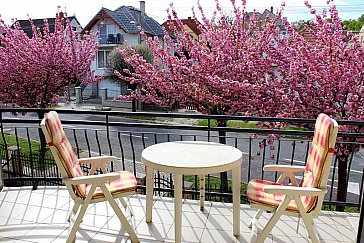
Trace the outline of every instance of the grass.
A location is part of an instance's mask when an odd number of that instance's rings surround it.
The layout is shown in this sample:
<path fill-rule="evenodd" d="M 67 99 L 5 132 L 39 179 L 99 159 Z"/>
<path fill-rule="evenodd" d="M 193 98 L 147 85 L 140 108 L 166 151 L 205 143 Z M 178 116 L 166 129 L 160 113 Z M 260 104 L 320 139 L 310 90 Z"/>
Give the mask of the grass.
<path fill-rule="evenodd" d="M 210 185 L 209 187 L 212 189 L 219 189 L 220 187 L 220 178 L 214 177 L 211 176 L 208 182 L 207 176 L 205 179 L 205 187 L 207 190 L 208 184 L 209 181 Z M 195 183 L 195 176 L 187 175 L 189 176 L 184 176 L 184 181 Z M 242 194 L 246 194 L 247 184 L 245 183 L 241 183 L 241 188 L 240 193 Z M 232 198 L 223 197 L 224 200 L 226 200 L 226 202 L 232 202 Z M 228 180 L 228 188 L 232 188 L 232 181 L 230 180 Z M 199 185 L 200 181 L 198 177 L 197 181 L 197 185 L 193 186 L 199 189 Z M 241 203 L 245 203 L 246 205 L 247 201 L 245 200 L 241 200 Z M 214 201 L 212 196 L 212 198 L 208 198 L 208 200 Z"/>
<path fill-rule="evenodd" d="M 156 119 L 155 117 L 143 116 L 122 116 L 122 118 L 132 119 L 137 120 L 144 120 L 151 121 L 155 121 Z"/>
<path fill-rule="evenodd" d="M 234 128 L 256 128 L 256 122 L 248 122 L 238 121 L 232 120 L 234 121 L 228 121 L 227 123 L 227 127 Z M 208 126 L 208 120 L 206 119 L 201 119 L 203 120 L 199 120 L 197 124 L 199 126 Z M 211 120 L 211 127 L 217 127 L 217 123 L 215 119 Z"/>
<path fill-rule="evenodd" d="M 6 143 L 8 147 L 13 146 L 19 146 L 21 149 L 21 154 L 25 157 L 30 157 L 30 155 L 34 156 L 36 157 L 41 155 L 41 147 L 39 142 L 37 141 L 33 141 L 31 140 L 30 142 L 26 139 L 18 137 L 18 141 L 15 136 L 7 133 L 4 133 L 4 137 L 0 135 L 0 144 L 5 144 L 6 140 Z M 47 149 L 46 147 L 45 156 L 47 158 L 52 158 L 52 156 L 51 152 L 48 147 Z M 25 166 L 29 166 L 29 159 L 24 159 L 24 164 Z M 41 164 L 37 164 L 35 168 L 42 168 L 44 167 L 43 163 Z M 35 163 L 38 163 L 36 159 Z"/>

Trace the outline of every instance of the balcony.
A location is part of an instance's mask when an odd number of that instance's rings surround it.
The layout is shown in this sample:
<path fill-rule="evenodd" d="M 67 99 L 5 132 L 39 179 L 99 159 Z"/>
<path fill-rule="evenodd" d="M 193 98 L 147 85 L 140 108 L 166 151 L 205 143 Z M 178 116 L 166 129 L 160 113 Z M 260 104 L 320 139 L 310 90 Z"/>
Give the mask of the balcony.
<path fill-rule="evenodd" d="M 65 187 L 42 186 L 35 190 L 30 187 L 15 187 L 5 188 L 0 194 L 0 242 L 65 242 L 68 235 L 68 224 L 67 219 L 69 212 L 72 208 L 73 203 Z M 184 199 L 182 213 L 182 242 L 249 242 L 251 235 L 248 225 L 255 211 L 245 204 L 241 204 L 240 237 L 234 237 L 232 233 L 232 204 L 220 202 L 206 202 L 205 211 L 201 212 L 199 208 L 199 201 Z M 146 224 L 145 219 L 145 196 L 139 194 L 129 198 L 128 202 L 134 213 L 134 217 L 127 217 L 132 223 L 141 242 L 174 242 L 173 199 L 164 197 L 155 197 L 155 202 L 153 208 L 153 223 Z M 130 242 L 124 229 L 108 204 L 99 203 L 89 207 L 76 237 L 76 242 Z M 344 213 L 332 211 L 322 211 L 321 215 L 315 220 L 321 242 L 354 242 L 356 234 L 348 219 L 360 217 L 357 213 Z M 307 242 L 306 231 L 302 222 L 296 234 L 297 219 L 285 216 L 278 223 L 265 242 Z M 265 223 L 270 215 L 263 214 L 261 222 Z"/>
<path fill-rule="evenodd" d="M 129 170 L 139 178 L 138 192 L 142 193 L 145 188 L 143 181 L 144 167 L 140 160 L 141 151 L 146 147 L 160 142 L 186 140 L 219 141 L 219 131 L 225 132 L 226 143 L 243 151 L 242 182 L 246 183 L 253 178 L 276 179 L 277 175 L 262 171 L 263 166 L 269 164 L 284 164 L 301 165 L 306 158 L 310 141 L 307 137 L 313 134 L 310 130 L 279 130 L 259 128 L 221 128 L 211 126 L 215 118 L 252 123 L 259 121 L 276 123 L 284 121 L 296 125 L 300 123 L 314 123 L 310 120 L 225 116 L 192 115 L 164 113 L 141 113 L 58 110 L 67 135 L 79 158 L 97 155 L 113 155 L 119 158 L 118 162 L 110 165 L 110 170 Z M 4 171 L 5 188 L 0 194 L 0 240 L 14 241 L 18 239 L 33 242 L 64 242 L 68 231 L 67 214 L 72 206 L 67 190 L 63 186 L 57 169 L 51 156 L 46 153 L 42 161 L 39 154 L 39 116 L 48 111 L 32 109 L 6 109 L 0 109 L 1 128 L 0 133 L 0 154 Z M 199 189 L 196 176 L 185 176 L 183 216 L 183 242 L 249 242 L 250 232 L 247 226 L 255 210 L 249 208 L 243 186 L 241 193 L 241 236 L 237 238 L 232 236 L 231 221 L 232 208 L 231 199 L 231 188 L 223 192 L 219 187 L 220 175 L 208 175 L 206 190 L 207 210 L 200 213 L 198 203 Z M 356 237 L 355 227 L 351 226 L 351 222 L 357 225 L 361 203 L 364 178 L 361 151 L 349 153 L 345 184 L 347 189 L 345 199 L 337 200 L 338 176 L 338 157 L 334 157 L 328 185 L 328 192 L 325 197 L 324 208 L 316 222 L 321 240 L 325 242 L 354 242 Z M 145 242 L 173 242 L 174 237 L 173 216 L 173 178 L 170 174 L 158 173 L 155 179 L 155 201 L 153 211 L 154 223 L 145 224 L 145 196 L 141 194 L 131 197 L 129 201 L 136 215 L 132 219 L 138 235 Z M 128 238 L 118 222 L 112 210 L 105 204 L 90 207 L 83 223 L 84 231 L 79 231 L 77 242 L 87 241 L 96 242 L 126 242 Z M 296 235 L 297 221 L 289 217 L 283 217 L 271 233 L 267 242 L 306 242 L 306 232 L 302 222 Z M 339 137 L 352 138 L 364 138 L 363 134 L 351 133 L 339 133 Z M 207 120 L 207 126 L 192 126 L 188 124 L 199 120 Z M 269 141 L 267 134 L 280 134 L 279 138 Z M 353 142 L 348 139 L 337 142 L 338 147 Z M 269 215 L 263 215 L 259 226 L 260 230 Z M 334 211 L 343 206 L 348 213 Z M 339 121 L 339 124 L 356 124 L 355 122 Z M 145 117 L 143 121 L 131 119 L 135 117 Z M 85 172 L 90 169 L 84 165 Z M 362 121 L 356 125 L 364 125 Z M 276 148 L 271 149 L 270 144 Z"/>
<path fill-rule="evenodd" d="M 99 44 L 102 45 L 119 45 L 124 43 L 124 38 L 122 34 L 118 33 L 119 34 L 114 34 L 102 35 L 100 34 L 99 40 Z"/>

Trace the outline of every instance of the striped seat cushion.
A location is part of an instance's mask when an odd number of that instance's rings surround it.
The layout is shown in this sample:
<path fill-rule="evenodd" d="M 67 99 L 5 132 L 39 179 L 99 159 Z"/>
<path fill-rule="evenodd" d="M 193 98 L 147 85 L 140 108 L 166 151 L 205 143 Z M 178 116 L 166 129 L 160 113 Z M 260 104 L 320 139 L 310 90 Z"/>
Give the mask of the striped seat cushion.
<path fill-rule="evenodd" d="M 326 186 L 328 178 L 323 178 L 324 170 L 331 165 L 331 161 L 327 159 L 329 153 L 334 153 L 334 148 L 329 147 L 331 138 L 334 134 L 334 124 L 330 117 L 324 114 L 320 114 L 317 119 L 315 125 L 314 135 L 311 148 L 308 156 L 303 178 L 300 184 L 301 187 L 316 188 L 321 188 Z M 283 195 L 277 194 L 268 194 L 263 191 L 263 185 L 280 185 L 276 183 L 263 180 L 253 180 L 248 184 L 247 195 L 250 202 L 267 205 L 268 206 L 277 207 L 283 199 Z M 301 198 L 303 204 L 306 212 L 310 212 L 315 208 L 317 200 L 317 196 L 306 196 Z M 297 211 L 297 207 L 292 201 L 286 210 Z"/>
<path fill-rule="evenodd" d="M 119 175 L 120 175 L 120 179 L 106 183 L 106 186 L 113 196 L 117 194 L 133 191 L 135 190 L 137 185 L 137 181 L 135 177 L 131 172 L 127 171 L 118 171 Z M 104 198 L 104 194 L 101 189 L 101 188 L 97 187 L 92 197 L 92 199 L 100 198 Z M 91 184 L 87 184 L 89 185 L 86 185 L 86 194 L 89 194 L 88 193 L 91 188 Z"/>
<path fill-rule="evenodd" d="M 281 202 L 282 202 L 284 198 L 284 194 L 270 194 L 263 191 L 263 186 L 268 185 L 281 185 L 281 184 L 265 180 L 255 179 L 257 180 L 251 180 L 248 185 L 247 188 L 247 196 L 250 203 L 260 204 L 265 205 L 272 207 L 278 207 Z M 294 212 L 298 212 L 297 204 L 293 201 L 291 201 L 286 210 L 289 211 Z M 304 196 L 306 197 L 301 197 L 304 207 L 307 213 L 309 210 L 308 206 L 308 202 L 310 201 L 310 196 Z"/>

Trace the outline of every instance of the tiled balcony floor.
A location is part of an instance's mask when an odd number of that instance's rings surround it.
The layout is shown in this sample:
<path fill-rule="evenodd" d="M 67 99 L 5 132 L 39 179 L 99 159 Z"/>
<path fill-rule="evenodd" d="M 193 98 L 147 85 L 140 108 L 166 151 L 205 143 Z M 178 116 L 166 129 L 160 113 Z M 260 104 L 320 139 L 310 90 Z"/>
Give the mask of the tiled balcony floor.
<path fill-rule="evenodd" d="M 32 242 L 65 242 L 68 234 L 67 216 L 73 205 L 65 187 L 41 187 L 33 192 L 29 186 L 19 188 L 4 188 L 0 195 L 0 242 L 17 242 L 21 243 Z M 185 200 L 183 204 L 183 226 L 182 233 L 184 242 L 216 242 L 220 243 L 229 242 L 250 242 L 250 231 L 247 225 L 255 211 L 247 205 L 241 205 L 241 237 L 233 237 L 232 232 L 232 205 L 215 202 L 206 202 L 206 207 L 204 212 L 199 211 L 199 202 L 194 200 Z M 174 242 L 173 199 L 169 198 L 156 198 L 153 210 L 153 223 L 147 224 L 145 220 L 145 195 L 136 195 L 129 198 L 129 202 L 134 212 L 135 216 L 130 219 L 136 229 L 137 234 L 142 242 Z M 81 225 L 82 229 L 77 234 L 77 242 L 130 242 L 118 219 L 109 205 L 105 203 L 99 203 L 89 207 Z M 355 242 L 356 234 L 346 217 L 354 217 L 358 218 L 358 214 L 353 214 L 323 211 L 319 218 L 315 220 L 320 237 L 320 242 Z M 292 218 L 283 216 L 271 233 L 266 242 L 275 242 L 279 243 L 290 242 L 307 242 L 306 231 L 302 223 L 297 235 L 295 231 L 298 222 Z M 259 229 L 266 222 L 269 215 L 263 215 L 260 221 Z"/>

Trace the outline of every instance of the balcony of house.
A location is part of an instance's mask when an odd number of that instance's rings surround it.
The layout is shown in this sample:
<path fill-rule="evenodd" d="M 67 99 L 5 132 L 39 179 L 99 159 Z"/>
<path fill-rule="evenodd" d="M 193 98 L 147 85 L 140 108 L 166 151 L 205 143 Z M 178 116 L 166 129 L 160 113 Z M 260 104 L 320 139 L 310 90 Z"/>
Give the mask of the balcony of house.
<path fill-rule="evenodd" d="M 113 46 L 120 45 L 124 43 L 124 38 L 122 34 L 120 33 L 116 33 L 118 34 L 100 34 L 99 38 L 99 42 L 100 46 Z"/>
<path fill-rule="evenodd" d="M 217 143 L 222 142 L 242 152 L 239 222 L 239 235 L 234 235 L 233 172 L 226 173 L 227 183 L 225 189 L 222 174 L 206 174 L 204 179 L 205 185 L 204 206 L 201 211 L 200 175 L 182 175 L 182 215 L 181 238 L 182 242 L 249 242 L 253 235 L 249 225 L 258 209 L 251 208 L 247 198 L 247 183 L 253 179 L 261 179 L 276 181 L 279 177 L 278 173 L 262 170 L 265 165 L 287 165 L 300 166 L 305 165 L 312 142 L 314 120 L 300 119 L 267 118 L 232 116 L 214 116 L 189 114 L 128 112 L 56 110 L 59 114 L 66 134 L 78 158 L 83 158 L 104 155 L 112 155 L 117 157 L 116 161 L 107 164 L 108 171 L 126 170 L 134 174 L 138 182 L 136 194 L 127 197 L 128 209 L 122 209 L 141 242 L 175 242 L 175 179 L 175 175 L 161 171 L 154 171 L 154 184 L 152 214 L 152 222 L 147 223 L 147 195 L 146 170 L 141 158 L 142 151 L 153 145 L 176 141 L 185 142 L 196 141 Z M 73 200 L 63 182 L 48 145 L 41 142 L 39 126 L 41 118 L 50 110 L 20 109 L 1 109 L 0 152 L 2 167 L 3 190 L 0 194 L 0 241 L 15 242 L 66 242 L 69 232 L 68 218 L 73 207 Z M 361 152 L 361 139 L 364 134 L 339 132 L 336 148 L 341 148 L 349 145 L 356 149 L 344 152 L 347 156 L 344 181 L 339 166 L 339 157 L 336 152 L 333 157 L 323 204 L 318 217 L 314 219 L 320 242 L 355 242 L 362 229 L 359 223 L 363 184 L 363 166 Z M 89 205 L 76 236 L 76 242 L 131 242 L 130 237 L 109 204 L 104 202 Z M 283 215 L 277 222 L 264 242 L 310 242 L 303 220 L 297 221 L 297 217 Z M 258 221 L 257 228 L 260 233 L 274 212 L 264 212 Z M 240 126 L 218 127 L 214 125 L 216 119 L 227 120 Z M 283 122 L 289 125 L 289 129 L 280 130 L 269 128 Z M 347 124 L 361 126 L 363 122 L 337 121 L 341 125 Z M 346 190 L 344 195 L 337 192 L 341 182 Z M 82 164 L 83 173 L 90 171 L 90 165 Z M 271 126 L 260 126 L 263 121 Z M 302 180 L 302 175 L 297 175 L 298 180 Z M 302 124 L 309 128 L 302 130 Z"/>

